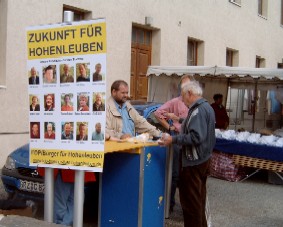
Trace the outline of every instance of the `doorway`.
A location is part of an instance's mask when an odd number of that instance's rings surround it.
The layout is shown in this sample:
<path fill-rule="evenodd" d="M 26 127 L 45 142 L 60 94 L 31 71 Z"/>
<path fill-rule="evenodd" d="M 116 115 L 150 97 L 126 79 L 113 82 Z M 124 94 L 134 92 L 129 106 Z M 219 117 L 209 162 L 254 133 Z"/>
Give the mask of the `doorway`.
<path fill-rule="evenodd" d="M 131 67 L 130 90 L 130 95 L 131 99 L 140 100 L 147 100 L 148 88 L 148 81 L 146 76 L 147 68 L 151 64 L 152 38 L 152 34 L 151 30 L 147 30 L 143 28 L 135 27 L 135 25 L 132 29 L 132 33 L 131 56 Z"/>

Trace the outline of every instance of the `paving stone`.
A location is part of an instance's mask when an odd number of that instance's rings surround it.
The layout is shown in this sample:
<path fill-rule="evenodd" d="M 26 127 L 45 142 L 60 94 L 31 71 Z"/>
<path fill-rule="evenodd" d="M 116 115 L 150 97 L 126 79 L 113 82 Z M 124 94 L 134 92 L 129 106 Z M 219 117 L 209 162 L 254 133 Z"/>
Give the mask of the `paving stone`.
<path fill-rule="evenodd" d="M 10 215 L 3 217 L 0 221 L 0 227 L 67 227 L 64 225 L 59 225 L 52 223 L 51 223 L 44 221 L 38 220 L 34 218 L 27 217 L 15 215 Z"/>

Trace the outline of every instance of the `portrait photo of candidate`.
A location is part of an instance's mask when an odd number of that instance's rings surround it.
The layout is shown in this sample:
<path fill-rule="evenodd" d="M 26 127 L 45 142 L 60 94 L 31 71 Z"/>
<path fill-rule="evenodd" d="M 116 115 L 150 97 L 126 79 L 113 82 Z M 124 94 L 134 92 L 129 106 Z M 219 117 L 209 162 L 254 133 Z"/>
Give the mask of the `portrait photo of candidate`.
<path fill-rule="evenodd" d="M 74 81 L 74 67 L 69 65 L 70 64 L 64 64 L 60 65 L 60 83 L 73 83 Z"/>
<path fill-rule="evenodd" d="M 61 139 L 64 140 L 73 140 L 73 129 L 74 123 L 72 122 L 62 122 L 62 128 Z"/>
<path fill-rule="evenodd" d="M 48 95 L 44 95 L 44 100 L 45 104 L 44 107 L 45 109 L 43 110 L 48 111 L 54 111 L 55 105 L 55 98 L 54 94 L 46 94 Z"/>
<path fill-rule="evenodd" d="M 74 110 L 73 106 L 73 102 L 72 101 L 73 95 L 72 93 L 66 94 L 63 93 L 61 96 L 61 111 L 72 111 Z"/>
<path fill-rule="evenodd" d="M 93 130 L 92 136 L 92 140 L 96 141 L 100 141 L 104 140 L 104 133 L 102 131 L 102 127 L 100 122 L 97 122 L 95 125 L 94 132 Z"/>
<path fill-rule="evenodd" d="M 88 139 L 88 124 L 85 122 L 77 122 L 77 127 L 76 140 L 79 141 L 87 141 Z"/>
<path fill-rule="evenodd" d="M 39 139 L 40 137 L 40 122 L 30 122 L 30 138 L 33 139 Z"/>
<path fill-rule="evenodd" d="M 89 111 L 89 98 L 87 93 L 79 93 L 78 96 L 77 100 L 78 106 L 77 110 L 80 111 Z"/>
<path fill-rule="evenodd" d="M 43 69 L 43 80 L 44 84 L 52 84 L 56 83 L 56 65 L 50 65 L 44 68 Z"/>
<path fill-rule="evenodd" d="M 103 79 L 103 77 L 101 73 L 102 65 L 99 63 L 98 62 L 95 66 L 95 72 L 93 74 L 93 82 L 100 81 L 104 80 Z"/>
<path fill-rule="evenodd" d="M 76 65 L 76 70 L 77 80 L 75 81 L 80 82 L 89 82 L 90 80 L 90 71 L 88 67 L 89 63 L 79 63 L 77 64 Z"/>
<path fill-rule="evenodd" d="M 35 68 L 36 67 L 32 67 L 30 71 L 29 72 L 29 84 L 32 85 L 38 85 L 39 83 L 39 78 L 38 73 Z"/>
<path fill-rule="evenodd" d="M 30 103 L 30 111 L 40 111 L 40 107 L 39 100 L 38 96 L 34 95 L 29 95 Z"/>
<path fill-rule="evenodd" d="M 105 111 L 105 93 L 93 93 L 93 111 Z"/>
<path fill-rule="evenodd" d="M 45 129 L 44 138 L 47 139 L 54 140 L 55 138 L 55 123 L 53 122 L 45 122 L 44 125 L 44 131 Z"/>

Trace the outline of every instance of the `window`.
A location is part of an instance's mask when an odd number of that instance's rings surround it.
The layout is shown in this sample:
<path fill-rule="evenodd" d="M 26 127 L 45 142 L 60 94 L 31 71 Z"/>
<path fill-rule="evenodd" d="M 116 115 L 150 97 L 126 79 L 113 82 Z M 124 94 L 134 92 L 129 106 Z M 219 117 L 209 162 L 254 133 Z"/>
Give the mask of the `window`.
<path fill-rule="evenodd" d="M 196 39 L 190 38 L 188 39 L 187 54 L 187 64 L 188 66 L 192 66 L 203 65 L 204 59 L 203 61 L 204 52 L 203 41 L 201 41 Z"/>
<path fill-rule="evenodd" d="M 229 0 L 229 2 L 234 3 L 236 5 L 241 6 L 241 0 Z"/>
<path fill-rule="evenodd" d="M 265 59 L 260 57 L 261 56 L 256 56 L 256 60 L 255 67 L 258 68 L 264 68 L 265 66 Z"/>
<path fill-rule="evenodd" d="M 226 66 L 234 67 L 238 66 L 239 60 L 239 52 L 236 50 L 232 50 L 234 49 L 227 48 L 226 51 Z"/>
<path fill-rule="evenodd" d="M 74 21 L 79 21 L 89 19 L 91 19 L 92 15 L 91 16 L 91 11 L 86 10 L 77 8 L 72 6 L 64 5 L 63 6 L 62 22 L 64 19 L 64 11 L 70 11 L 74 12 Z"/>
<path fill-rule="evenodd" d="M 268 4 L 268 0 L 258 0 L 258 15 L 262 17 L 267 18 L 267 12 Z"/>
<path fill-rule="evenodd" d="M 151 45 L 151 40 L 152 32 L 150 30 L 146 30 L 141 28 L 135 27 L 133 27 L 132 30 L 132 43 L 137 44 L 147 45 L 147 46 Z"/>

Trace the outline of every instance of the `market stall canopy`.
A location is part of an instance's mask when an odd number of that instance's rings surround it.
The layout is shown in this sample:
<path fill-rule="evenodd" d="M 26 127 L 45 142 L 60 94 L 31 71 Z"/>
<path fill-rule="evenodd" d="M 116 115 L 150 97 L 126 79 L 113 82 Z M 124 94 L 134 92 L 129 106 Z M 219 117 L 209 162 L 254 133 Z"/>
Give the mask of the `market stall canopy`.
<path fill-rule="evenodd" d="M 276 79 L 283 80 L 283 69 L 265 68 L 252 68 L 244 67 L 212 66 L 149 66 L 147 73 L 147 76 L 153 75 L 157 76 L 164 75 L 170 76 L 175 75 L 181 76 L 187 74 L 197 74 L 201 76 L 208 76 L 206 75 L 215 76 L 224 76 L 229 77 L 234 76 L 241 77 L 250 76 L 256 78 L 262 77 L 266 79 Z"/>
<path fill-rule="evenodd" d="M 216 91 L 226 96 L 228 91 L 228 87 L 235 88 L 250 89 L 254 89 L 256 84 L 258 90 L 275 90 L 282 89 L 283 85 L 283 69 L 269 68 L 257 68 L 239 67 L 217 66 L 149 66 L 147 74 L 149 78 L 148 101 L 153 101 L 164 102 L 178 95 L 179 89 L 178 84 L 180 80 L 180 76 L 187 74 L 193 74 L 198 81 L 204 86 L 204 97 L 211 101 L 213 94 Z"/>

